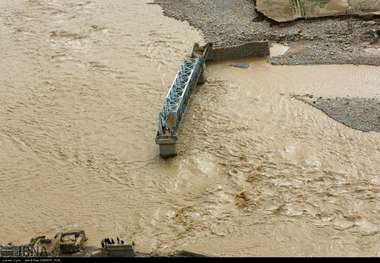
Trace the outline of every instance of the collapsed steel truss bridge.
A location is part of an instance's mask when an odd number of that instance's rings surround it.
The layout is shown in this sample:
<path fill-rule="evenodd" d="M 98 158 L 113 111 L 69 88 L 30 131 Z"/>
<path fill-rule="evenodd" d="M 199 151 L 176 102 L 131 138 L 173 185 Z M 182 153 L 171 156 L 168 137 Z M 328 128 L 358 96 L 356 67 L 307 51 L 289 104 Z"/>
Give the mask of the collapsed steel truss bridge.
<path fill-rule="evenodd" d="M 180 122 L 184 114 L 193 89 L 197 86 L 197 84 L 204 81 L 203 75 L 205 64 L 209 51 L 212 47 L 210 43 L 200 48 L 198 44 L 195 44 L 191 56 L 185 59 L 178 72 L 166 96 L 163 107 L 159 115 L 159 119 L 158 128 L 156 136 L 156 142 L 160 148 L 160 155 L 165 158 L 177 155 L 176 154 L 177 133 Z"/>

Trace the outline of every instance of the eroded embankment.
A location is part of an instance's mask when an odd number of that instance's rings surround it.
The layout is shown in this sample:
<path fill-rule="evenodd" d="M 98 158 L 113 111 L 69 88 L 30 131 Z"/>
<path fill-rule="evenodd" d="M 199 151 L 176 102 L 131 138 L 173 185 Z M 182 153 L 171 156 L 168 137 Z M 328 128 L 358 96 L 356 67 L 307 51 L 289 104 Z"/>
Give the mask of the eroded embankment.
<path fill-rule="evenodd" d="M 289 45 L 290 49 L 287 53 L 279 57 L 271 58 L 272 64 L 355 64 L 380 65 L 380 47 L 379 38 L 380 18 L 374 18 L 364 19 L 350 16 L 332 17 L 309 20 L 301 20 L 291 23 L 279 24 L 269 20 L 256 12 L 254 1 L 248 0 L 225 1 L 205 0 L 186 1 L 162 0 L 155 0 L 163 7 L 165 15 L 181 20 L 185 20 L 203 32 L 206 41 L 213 42 L 220 46 L 226 46 L 240 44 L 249 41 L 257 41 L 266 40 Z"/>

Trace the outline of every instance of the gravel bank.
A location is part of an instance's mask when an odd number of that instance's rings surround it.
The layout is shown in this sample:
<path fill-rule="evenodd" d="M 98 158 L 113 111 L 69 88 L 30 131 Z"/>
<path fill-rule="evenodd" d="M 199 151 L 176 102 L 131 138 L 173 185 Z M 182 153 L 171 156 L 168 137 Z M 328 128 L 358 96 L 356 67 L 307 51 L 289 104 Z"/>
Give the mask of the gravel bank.
<path fill-rule="evenodd" d="M 291 49 L 285 54 L 280 57 L 271 58 L 271 63 L 292 65 L 305 64 L 351 64 L 380 65 L 380 22 L 380 18 L 365 19 L 354 17 L 323 18 L 297 21 L 289 23 L 281 24 L 272 21 L 257 13 L 255 9 L 254 0 L 236 0 L 232 1 L 222 0 L 195 0 L 191 1 L 155 0 L 155 3 L 160 4 L 164 11 L 164 15 L 183 21 L 187 21 L 193 26 L 202 31 L 206 41 L 214 42 L 216 46 L 224 47 L 243 43 L 249 41 L 257 41 L 268 40 L 272 42 L 290 45 Z M 375 53 L 367 52 L 368 48 L 379 51 Z"/>
<path fill-rule="evenodd" d="M 296 98 L 311 105 L 320 110 L 335 120 L 347 126 L 364 132 L 368 132 L 372 131 L 376 132 L 380 132 L 380 100 L 373 98 L 346 98 L 342 97 L 330 98 L 324 98 L 322 97 L 316 98 L 312 96 L 296 96 Z"/>

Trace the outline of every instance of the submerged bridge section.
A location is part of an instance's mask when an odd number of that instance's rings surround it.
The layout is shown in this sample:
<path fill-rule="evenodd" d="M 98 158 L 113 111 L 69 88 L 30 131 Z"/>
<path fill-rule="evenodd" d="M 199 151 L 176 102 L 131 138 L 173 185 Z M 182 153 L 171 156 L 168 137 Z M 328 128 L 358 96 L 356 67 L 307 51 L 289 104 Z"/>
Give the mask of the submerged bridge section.
<path fill-rule="evenodd" d="M 203 73 L 208 54 L 211 48 L 211 44 L 206 45 L 204 48 L 195 43 L 191 57 L 185 59 L 178 72 L 166 96 L 163 107 L 159 115 L 159 123 L 156 138 L 156 142 L 160 148 L 160 155 L 164 158 L 171 157 L 176 155 L 176 150 L 177 132 L 179 125 L 184 113 L 192 91 L 196 87 L 198 83 L 203 81 Z"/>
<path fill-rule="evenodd" d="M 178 128 L 186 109 L 187 104 L 190 98 L 192 92 L 198 83 L 204 82 L 203 74 L 206 61 L 218 61 L 232 59 L 239 59 L 249 57 L 262 57 L 270 54 L 269 43 L 265 41 L 260 42 L 256 41 L 226 48 L 213 48 L 211 43 L 201 47 L 195 43 L 191 56 L 185 59 L 178 72 L 166 96 L 163 107 L 159 115 L 158 127 L 155 141 L 159 145 L 161 157 L 166 158 L 177 155 L 176 149 L 177 135 Z"/>

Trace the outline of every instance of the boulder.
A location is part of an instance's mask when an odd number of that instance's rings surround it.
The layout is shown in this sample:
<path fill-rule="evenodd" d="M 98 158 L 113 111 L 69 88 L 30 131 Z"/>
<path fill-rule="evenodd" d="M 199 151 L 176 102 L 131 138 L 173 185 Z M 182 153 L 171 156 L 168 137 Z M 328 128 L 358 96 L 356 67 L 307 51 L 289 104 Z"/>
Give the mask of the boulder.
<path fill-rule="evenodd" d="M 375 15 L 380 15 L 380 0 L 256 0 L 256 9 L 267 17 L 279 22 L 287 22 L 302 18 L 310 18 L 331 16 L 350 15 L 370 16 Z"/>

